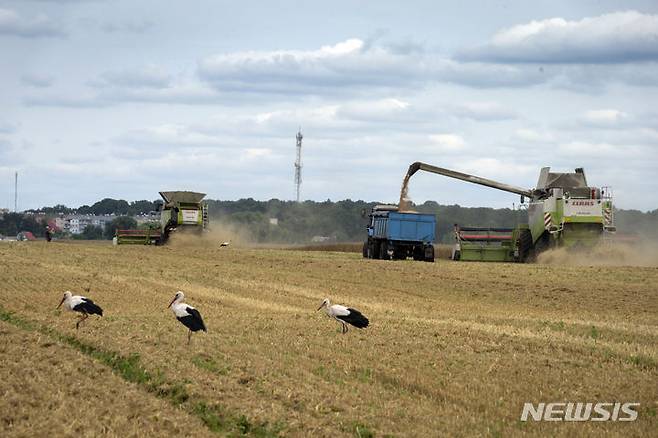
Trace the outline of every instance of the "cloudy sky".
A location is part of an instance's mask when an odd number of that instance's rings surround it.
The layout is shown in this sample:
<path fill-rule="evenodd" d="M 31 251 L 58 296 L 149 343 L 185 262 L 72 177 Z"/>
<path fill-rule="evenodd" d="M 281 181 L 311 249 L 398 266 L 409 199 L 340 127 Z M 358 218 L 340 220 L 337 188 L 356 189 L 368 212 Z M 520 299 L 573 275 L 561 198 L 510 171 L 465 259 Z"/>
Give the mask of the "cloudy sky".
<path fill-rule="evenodd" d="M 304 199 L 359 199 L 395 202 L 408 164 L 417 160 L 532 188 L 543 165 L 564 171 L 584 166 L 591 185 L 613 185 L 618 207 L 651 210 L 658 207 L 658 2 L 650 1 L 411 1 L 264 1 L 0 0 L 0 207 L 13 208 L 13 172 L 19 172 L 19 210 L 60 203 L 76 206 L 103 198 L 156 199 L 160 190 L 201 190 L 214 199 L 292 199 L 296 130 L 301 126 L 304 135 L 302 195 Z M 409 190 L 413 200 L 472 206 L 510 207 L 516 196 L 428 174 L 416 175 Z"/>

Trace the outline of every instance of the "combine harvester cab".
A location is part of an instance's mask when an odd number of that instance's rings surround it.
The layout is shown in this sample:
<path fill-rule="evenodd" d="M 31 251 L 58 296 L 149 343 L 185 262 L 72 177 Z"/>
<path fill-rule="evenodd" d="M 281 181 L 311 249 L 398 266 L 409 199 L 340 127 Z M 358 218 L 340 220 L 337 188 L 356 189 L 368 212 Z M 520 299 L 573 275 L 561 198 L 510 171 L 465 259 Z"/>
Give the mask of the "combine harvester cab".
<path fill-rule="evenodd" d="M 397 206 L 385 206 L 381 205 L 374 207 L 369 215 L 368 237 L 363 246 L 363 258 L 388 260 L 393 259 L 405 259 L 410 256 L 415 260 L 434 261 L 434 249 L 433 244 L 435 240 L 436 217 L 432 214 L 424 214 L 413 212 L 399 212 Z"/>

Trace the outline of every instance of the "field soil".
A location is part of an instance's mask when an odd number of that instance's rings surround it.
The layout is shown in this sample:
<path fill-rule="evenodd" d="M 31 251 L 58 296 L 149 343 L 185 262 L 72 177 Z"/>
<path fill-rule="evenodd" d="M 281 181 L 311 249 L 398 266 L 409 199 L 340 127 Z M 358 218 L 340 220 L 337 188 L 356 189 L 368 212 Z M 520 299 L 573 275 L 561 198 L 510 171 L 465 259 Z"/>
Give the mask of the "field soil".
<path fill-rule="evenodd" d="M 164 436 L 168 435 L 341 436 L 655 436 L 658 425 L 658 267 L 572 266 L 552 259 L 550 264 L 502 264 L 365 260 L 357 253 L 185 245 L 160 247 L 18 242 L 0 245 L 0 334 L 0 436 L 68 435 L 73 436 Z M 521 422 L 523 402 L 640 402 L 635 422 Z M 339 324 L 316 310 L 324 298 L 359 309 L 372 322 L 369 328 L 341 334 Z M 194 334 L 188 347 L 186 330 L 166 307 L 178 289 L 184 291 L 189 304 L 200 310 L 209 332 Z M 75 330 L 76 315 L 55 309 L 65 290 L 88 296 L 104 308 L 104 317 L 91 317 Z"/>

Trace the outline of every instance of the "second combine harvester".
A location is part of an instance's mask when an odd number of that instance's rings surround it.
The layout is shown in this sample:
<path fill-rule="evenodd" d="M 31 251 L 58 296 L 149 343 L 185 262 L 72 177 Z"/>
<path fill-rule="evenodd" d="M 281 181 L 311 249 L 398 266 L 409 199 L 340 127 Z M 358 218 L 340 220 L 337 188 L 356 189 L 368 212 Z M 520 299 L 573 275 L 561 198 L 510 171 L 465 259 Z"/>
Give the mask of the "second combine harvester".
<path fill-rule="evenodd" d="M 590 247 L 598 243 L 605 232 L 615 232 L 613 217 L 612 194 L 610 187 L 599 188 L 588 186 L 583 168 L 577 168 L 574 173 L 562 173 L 550 172 L 550 166 L 541 169 L 537 185 L 535 189 L 526 189 L 475 176 L 419 162 L 410 165 L 404 181 L 400 203 L 401 207 L 406 203 L 406 192 L 409 180 L 417 171 L 421 170 L 493 188 L 520 195 L 522 204 L 528 199 L 527 213 L 528 217 L 527 223 L 508 229 L 456 228 L 456 245 L 455 258 L 464 260 L 499 261 L 528 261 L 544 250 L 555 246 L 572 247 Z"/>
<path fill-rule="evenodd" d="M 160 210 L 160 221 L 159 226 L 151 226 L 139 229 L 116 229 L 116 244 L 154 244 L 158 245 L 165 244 L 170 237 L 171 233 L 177 230 L 199 235 L 208 228 L 208 206 L 203 200 L 206 194 L 190 191 L 165 191 L 159 192 L 164 201 Z"/>

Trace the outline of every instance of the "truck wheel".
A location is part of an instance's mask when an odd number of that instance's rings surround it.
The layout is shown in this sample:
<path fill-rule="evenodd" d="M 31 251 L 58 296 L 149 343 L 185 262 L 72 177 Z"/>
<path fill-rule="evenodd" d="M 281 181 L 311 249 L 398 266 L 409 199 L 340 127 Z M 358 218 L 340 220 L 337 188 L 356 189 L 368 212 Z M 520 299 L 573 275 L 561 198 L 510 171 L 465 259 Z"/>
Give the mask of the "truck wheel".
<path fill-rule="evenodd" d="M 387 242 L 382 242 L 381 245 L 380 254 L 380 258 L 383 260 L 390 260 L 390 257 L 388 253 L 389 248 Z"/>
<path fill-rule="evenodd" d="M 368 254 L 369 246 L 367 239 L 363 244 L 362 253 L 363 258 L 368 258 Z"/>
<path fill-rule="evenodd" d="M 378 241 L 374 241 L 372 245 L 372 252 L 371 250 L 370 258 L 375 259 L 379 259 L 380 257 L 380 244 Z"/>
<path fill-rule="evenodd" d="M 431 245 L 427 245 L 429 246 L 425 247 L 424 254 L 424 261 L 429 262 L 434 262 L 435 260 L 434 247 Z"/>

